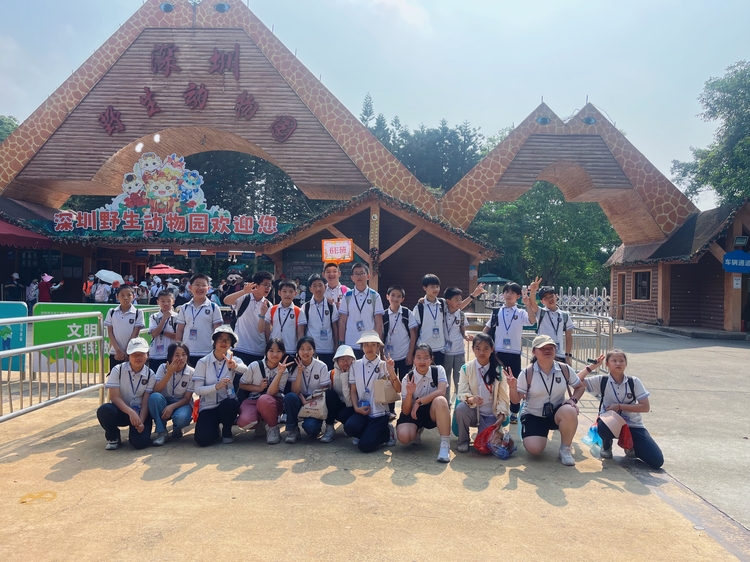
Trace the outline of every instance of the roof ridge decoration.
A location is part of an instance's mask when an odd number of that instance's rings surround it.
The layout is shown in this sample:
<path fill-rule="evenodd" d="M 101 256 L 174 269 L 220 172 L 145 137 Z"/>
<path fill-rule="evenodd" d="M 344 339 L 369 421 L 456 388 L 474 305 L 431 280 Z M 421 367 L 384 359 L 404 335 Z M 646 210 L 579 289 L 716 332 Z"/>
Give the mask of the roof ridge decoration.
<path fill-rule="evenodd" d="M 228 6 L 221 13 L 212 2 L 202 2 L 196 5 L 188 0 L 171 0 L 172 10 L 165 12 L 160 7 L 162 0 L 148 0 L 12 133 L 0 147 L 0 195 L 64 121 L 146 28 L 235 28 L 243 29 L 277 71 L 314 115 L 369 182 L 391 195 L 418 206 L 431 216 L 438 213 L 437 199 L 342 104 L 282 43 L 241 0 L 226 0 L 220 4 Z"/>

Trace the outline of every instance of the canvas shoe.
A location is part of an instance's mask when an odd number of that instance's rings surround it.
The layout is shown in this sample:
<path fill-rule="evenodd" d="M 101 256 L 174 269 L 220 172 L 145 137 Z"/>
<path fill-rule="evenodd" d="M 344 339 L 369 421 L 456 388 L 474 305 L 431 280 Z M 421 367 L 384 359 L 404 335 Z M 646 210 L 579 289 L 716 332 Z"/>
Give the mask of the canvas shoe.
<path fill-rule="evenodd" d="M 469 450 L 469 444 L 468 442 L 466 443 L 462 443 L 457 445 L 456 450 L 461 453 L 467 453 Z"/>
<path fill-rule="evenodd" d="M 558 457 L 561 462 L 564 466 L 574 466 L 576 464 L 571 452 L 571 446 L 561 445 L 559 450 Z"/>
<path fill-rule="evenodd" d="M 625 449 L 625 455 L 630 458 L 636 458 L 636 455 L 634 449 Z"/>
<path fill-rule="evenodd" d="M 438 462 L 446 463 L 450 463 L 450 444 L 447 442 L 441 441 L 440 448 L 437 458 Z"/>
<path fill-rule="evenodd" d="M 356 446 L 359 444 L 359 438 L 354 437 L 353 439 L 352 437 L 352 443 L 355 447 Z"/>
<path fill-rule="evenodd" d="M 106 446 L 105 445 L 105 450 L 117 450 L 120 446 L 121 442 L 120 438 L 116 440 L 108 440 Z"/>
<path fill-rule="evenodd" d="M 222 439 L 222 443 L 225 444 L 230 444 L 234 442 L 235 440 L 233 436 L 229 436 L 231 437 L 223 437 Z"/>
<path fill-rule="evenodd" d="M 331 424 L 326 426 L 326 429 L 320 441 L 323 443 L 329 443 L 333 441 L 335 437 L 336 433 L 335 425 Z"/>
<path fill-rule="evenodd" d="M 419 428 L 416 435 L 415 439 L 410 443 L 413 445 L 420 445 L 421 443 L 421 437 L 424 430 L 424 428 Z"/>
<path fill-rule="evenodd" d="M 299 438 L 300 434 L 299 429 L 295 427 L 290 430 L 287 430 L 285 439 L 285 443 L 292 444 L 296 443 Z"/>
<path fill-rule="evenodd" d="M 165 444 L 167 436 L 167 432 L 165 431 L 163 432 L 159 432 L 153 442 L 154 447 L 155 446 L 161 446 Z"/>
<path fill-rule="evenodd" d="M 386 444 L 389 448 L 396 445 L 396 435 L 395 428 L 392 424 L 388 424 L 389 434 L 389 439 Z"/>
<path fill-rule="evenodd" d="M 257 437 L 262 437 L 266 436 L 267 430 L 266 432 L 266 427 L 265 422 L 261 421 L 259 421 L 256 426 L 255 429 L 254 435 Z"/>
<path fill-rule="evenodd" d="M 268 428 L 266 439 L 267 444 L 276 444 L 280 443 L 280 426 L 275 426 L 277 427 Z"/>
<path fill-rule="evenodd" d="M 173 428 L 172 434 L 172 438 L 175 439 L 179 439 L 183 437 L 183 432 L 181 428 Z"/>
<path fill-rule="evenodd" d="M 611 446 L 609 449 L 606 449 L 602 448 L 600 454 L 601 458 L 604 459 L 613 459 L 613 454 Z"/>

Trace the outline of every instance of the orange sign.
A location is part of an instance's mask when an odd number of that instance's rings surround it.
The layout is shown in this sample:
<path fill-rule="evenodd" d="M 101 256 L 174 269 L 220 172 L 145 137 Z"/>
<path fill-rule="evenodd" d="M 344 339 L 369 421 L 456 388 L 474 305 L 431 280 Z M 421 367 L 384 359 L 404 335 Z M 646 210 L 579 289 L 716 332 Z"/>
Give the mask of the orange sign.
<path fill-rule="evenodd" d="M 322 240 L 322 261 L 327 263 L 328 262 L 343 263 L 353 261 L 353 241 L 350 239 L 339 238 L 335 239 L 326 239 Z"/>

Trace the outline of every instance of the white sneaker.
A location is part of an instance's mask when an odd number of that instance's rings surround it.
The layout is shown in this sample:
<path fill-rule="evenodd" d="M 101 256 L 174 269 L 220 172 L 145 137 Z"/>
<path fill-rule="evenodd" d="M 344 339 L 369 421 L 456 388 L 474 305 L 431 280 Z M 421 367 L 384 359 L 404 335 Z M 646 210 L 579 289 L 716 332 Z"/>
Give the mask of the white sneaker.
<path fill-rule="evenodd" d="M 292 444 L 296 443 L 299 438 L 300 434 L 299 429 L 295 427 L 295 428 L 291 429 L 286 432 L 285 443 Z"/>
<path fill-rule="evenodd" d="M 164 445 L 167 437 L 167 432 L 165 431 L 163 432 L 159 432 L 153 442 L 154 447 L 155 446 L 160 446 Z"/>
<path fill-rule="evenodd" d="M 268 428 L 266 439 L 267 444 L 276 444 L 280 443 L 280 426 L 275 426 L 277 427 Z"/>
<path fill-rule="evenodd" d="M 323 443 L 329 443 L 333 441 L 336 435 L 335 424 L 330 424 L 332 425 L 327 425 L 324 434 L 320 440 Z"/>
<path fill-rule="evenodd" d="M 561 445 L 559 450 L 558 457 L 564 466 L 574 466 L 576 464 L 571 452 L 571 446 Z"/>
<path fill-rule="evenodd" d="M 395 427 L 391 424 L 389 422 L 388 426 L 389 432 L 389 439 L 386 444 L 389 448 L 396 445 L 396 436 Z"/>
<path fill-rule="evenodd" d="M 355 447 L 356 446 L 359 444 L 359 438 L 355 438 L 357 437 L 353 438 L 352 439 L 352 443 Z"/>
<path fill-rule="evenodd" d="M 420 445 L 421 443 L 421 437 L 424 430 L 424 428 L 419 428 L 416 435 L 415 439 L 410 443 L 413 445 Z"/>
<path fill-rule="evenodd" d="M 462 443 L 457 445 L 456 450 L 461 453 L 468 453 L 469 449 L 469 443 Z"/>
<path fill-rule="evenodd" d="M 116 439 L 118 440 L 107 441 L 107 443 L 105 447 L 105 450 L 116 450 L 120 447 L 120 443 L 121 443 L 120 439 Z"/>
<path fill-rule="evenodd" d="M 441 441 L 440 448 L 437 458 L 438 462 L 446 463 L 450 463 L 450 446 L 449 442 Z"/>

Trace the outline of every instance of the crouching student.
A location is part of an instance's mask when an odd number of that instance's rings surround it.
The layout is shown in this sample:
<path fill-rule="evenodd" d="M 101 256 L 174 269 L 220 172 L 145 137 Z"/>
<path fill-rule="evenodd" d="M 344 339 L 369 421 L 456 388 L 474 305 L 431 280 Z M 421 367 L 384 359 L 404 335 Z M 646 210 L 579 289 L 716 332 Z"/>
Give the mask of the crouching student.
<path fill-rule="evenodd" d="M 571 450 L 572 441 L 578 426 L 578 401 L 586 389 L 572 368 L 566 364 L 555 361 L 556 353 L 556 342 L 547 335 L 540 335 L 535 337 L 532 343 L 533 358 L 531 364 L 521 372 L 517 379 L 508 373 L 506 377 L 510 390 L 510 396 L 512 403 L 524 399 L 524 406 L 521 415 L 523 445 L 528 453 L 535 456 L 541 455 L 548 441 L 549 431 L 559 430 L 561 441 L 558 457 L 564 466 L 574 466 L 575 462 Z M 575 388 L 574 393 L 570 394 L 569 387 Z"/>
<path fill-rule="evenodd" d="M 299 438 L 298 416 L 301 409 L 316 392 L 327 390 L 330 386 L 330 374 L 325 363 L 314 357 L 315 353 L 315 341 L 310 336 L 304 336 L 298 340 L 296 349 L 297 355 L 295 359 L 297 365 L 293 376 L 291 392 L 284 396 L 284 410 L 287 418 L 285 443 L 295 443 Z M 302 420 L 302 428 L 309 437 L 317 438 L 322 428 L 323 420 L 307 417 Z"/>
<path fill-rule="evenodd" d="M 420 444 L 423 430 L 437 427 L 440 435 L 440 447 L 436 461 L 446 463 L 450 462 L 450 436 L 451 426 L 450 411 L 445 394 L 448 383 L 444 367 L 433 365 L 434 357 L 429 344 L 419 343 L 415 349 L 413 370 L 403 379 L 401 392 L 402 398 L 401 414 L 397 422 L 397 438 L 403 444 Z"/>
<path fill-rule="evenodd" d="M 97 419 L 104 430 L 107 442 L 105 450 L 116 450 L 121 446 L 120 427 L 129 426 L 128 440 L 135 449 L 143 449 L 151 444 L 152 419 L 149 413 L 148 400 L 155 383 L 155 376 L 147 365 L 149 345 L 144 338 L 134 338 L 128 342 L 126 349 L 127 360 L 113 367 L 104 386 L 109 389 L 110 402 L 99 407 L 97 411 Z"/>
<path fill-rule="evenodd" d="M 182 438 L 182 430 L 190 424 L 192 413 L 193 379 L 194 369 L 188 365 L 189 349 L 183 342 L 176 342 L 169 345 L 166 358 L 166 363 L 161 364 L 156 372 L 154 389 L 148 400 L 149 412 L 154 421 L 156 434 L 153 444 L 157 446 L 164 445 L 167 437 L 166 422 L 172 419 L 173 429 L 172 434 L 173 438 Z"/>
<path fill-rule="evenodd" d="M 349 345 L 341 345 L 334 356 L 334 368 L 331 372 L 331 388 L 326 391 L 326 403 L 328 410 L 328 416 L 326 420 L 326 429 L 320 441 L 324 443 L 330 443 L 335 437 L 336 433 L 335 422 L 338 421 L 344 424 L 354 412 L 351 399 L 351 392 L 349 384 L 349 373 L 355 358 L 354 352 Z"/>
<path fill-rule="evenodd" d="M 584 377 L 588 373 L 582 373 L 583 383 L 589 392 L 600 397 L 599 413 L 614 412 L 628 425 L 633 441 L 633 449 L 625 449 L 626 456 L 638 458 L 652 468 L 657 469 L 663 465 L 664 460 L 663 453 L 644 426 L 641 414 L 650 411 L 649 393 L 637 377 L 630 377 L 625 374 L 627 363 L 626 353 L 619 349 L 613 349 L 606 354 L 605 358 L 609 375 L 600 375 Z M 615 436 L 603 420 L 599 419 L 597 424 L 602 443 L 601 458 L 606 459 L 613 459 L 612 446 Z M 585 368 L 587 372 L 593 372 L 593 366 Z"/>
<path fill-rule="evenodd" d="M 233 381 L 235 372 L 245 373 L 247 368 L 240 359 L 234 357 L 230 350 L 237 342 L 237 336 L 229 325 L 223 325 L 216 328 L 212 334 L 213 351 L 198 361 L 195 368 L 193 379 L 195 386 L 195 393 L 200 396 L 199 411 L 195 429 L 195 440 L 198 445 L 204 447 L 212 444 L 221 436 L 223 444 L 233 443 L 232 426 L 239 410 L 239 404 L 234 390 Z"/>
<path fill-rule="evenodd" d="M 280 429 L 278 423 L 278 417 L 284 412 L 283 393 L 289 374 L 287 368 L 295 364 L 291 361 L 281 362 L 286 352 L 283 340 L 279 338 L 270 338 L 265 347 L 265 356 L 262 360 L 251 363 L 246 373 L 243 374 L 239 382 L 239 388 L 249 393 L 249 397 L 240 404 L 240 414 L 238 420 L 238 426 L 242 429 L 249 430 L 255 427 L 256 435 L 264 435 L 264 423 L 267 427 L 266 438 L 267 444 L 278 444 L 280 440 Z"/>
<path fill-rule="evenodd" d="M 344 424 L 345 433 L 353 437 L 353 444 L 357 445 L 360 451 L 367 453 L 375 451 L 382 443 L 392 447 L 396 442 L 395 429 L 389 422 L 389 405 L 374 402 L 374 388 L 376 380 L 388 378 L 396 392 L 401 392 L 401 384 L 395 371 L 393 358 L 388 358 L 387 362 L 380 359 L 380 353 L 383 346 L 377 331 L 366 331 L 357 341 L 364 354 L 363 358 L 354 362 L 349 373 L 350 394 L 354 412 Z"/>
<path fill-rule="evenodd" d="M 457 394 L 459 401 L 455 411 L 458 427 L 458 435 L 457 452 L 468 453 L 470 442 L 469 427 L 477 427 L 479 433 L 491 425 L 500 426 L 510 413 L 510 398 L 508 385 L 503 374 L 503 366 L 494 350 L 494 341 L 489 335 L 482 333 L 475 335 L 472 342 L 472 349 L 476 359 L 461 366 Z"/>

